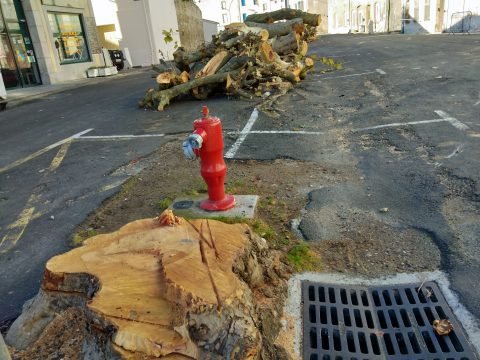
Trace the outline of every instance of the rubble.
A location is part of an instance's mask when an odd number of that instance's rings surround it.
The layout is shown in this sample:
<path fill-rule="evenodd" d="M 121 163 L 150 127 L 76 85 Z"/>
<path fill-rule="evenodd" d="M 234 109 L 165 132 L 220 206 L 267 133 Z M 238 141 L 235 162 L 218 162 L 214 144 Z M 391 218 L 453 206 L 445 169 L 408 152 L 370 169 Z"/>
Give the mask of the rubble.
<path fill-rule="evenodd" d="M 205 99 L 214 93 L 222 93 L 250 99 L 254 97 L 265 97 L 266 92 L 272 95 L 286 92 L 307 76 L 308 71 L 314 67 L 314 59 L 307 56 L 309 42 L 316 38 L 316 27 L 321 23 L 320 15 L 307 13 L 291 9 L 282 9 L 269 13 L 250 15 L 245 23 L 234 23 L 226 26 L 225 30 L 213 37 L 212 42 L 204 45 L 195 51 L 188 52 L 182 47 L 177 48 L 174 54 L 174 61 L 171 65 L 166 63 L 153 67 L 157 72 L 156 79 L 157 87 L 149 89 L 139 103 L 140 107 L 163 111 L 175 97 L 189 94 L 198 99 Z"/>

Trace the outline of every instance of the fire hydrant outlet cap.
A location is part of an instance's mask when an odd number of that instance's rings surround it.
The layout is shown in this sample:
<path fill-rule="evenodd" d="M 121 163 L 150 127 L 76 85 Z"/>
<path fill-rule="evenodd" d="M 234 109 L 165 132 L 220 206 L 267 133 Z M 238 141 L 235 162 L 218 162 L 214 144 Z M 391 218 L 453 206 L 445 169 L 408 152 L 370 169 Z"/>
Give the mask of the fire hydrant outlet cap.
<path fill-rule="evenodd" d="M 194 151 L 189 141 L 187 140 L 183 142 L 183 146 L 182 146 L 184 154 L 185 157 L 189 160 L 196 160 L 197 156 Z"/>
<path fill-rule="evenodd" d="M 188 137 L 188 141 L 190 142 L 192 148 L 195 149 L 199 149 L 202 147 L 203 141 L 203 137 L 197 134 L 192 134 Z"/>

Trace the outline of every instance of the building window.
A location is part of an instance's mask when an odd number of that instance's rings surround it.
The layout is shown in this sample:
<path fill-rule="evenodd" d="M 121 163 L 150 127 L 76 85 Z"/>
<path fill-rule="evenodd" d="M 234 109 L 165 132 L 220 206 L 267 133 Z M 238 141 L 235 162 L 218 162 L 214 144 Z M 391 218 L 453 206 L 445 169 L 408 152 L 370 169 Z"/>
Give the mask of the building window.
<path fill-rule="evenodd" d="M 225 24 L 229 23 L 228 22 L 228 16 L 227 14 L 223 14 L 222 17 L 224 25 Z"/>
<path fill-rule="evenodd" d="M 267 11 L 268 7 L 267 4 L 263 4 L 263 11 Z"/>
<path fill-rule="evenodd" d="M 424 6 L 424 21 L 429 21 L 430 19 L 430 0 L 423 0 L 425 1 Z"/>
<path fill-rule="evenodd" d="M 245 21 L 247 17 L 247 14 L 246 13 L 242 13 L 242 17 L 243 21 Z"/>
<path fill-rule="evenodd" d="M 241 4 L 242 6 L 246 6 L 246 0 L 241 0 Z"/>
<path fill-rule="evenodd" d="M 54 37 L 56 50 L 59 56 L 60 64 L 65 64 L 82 62 L 86 62 L 90 61 L 90 57 L 87 46 L 82 22 L 81 15 L 77 14 L 59 13 L 55 13 L 49 12 L 48 15 L 50 26 Z"/>
<path fill-rule="evenodd" d="M 258 0 L 253 0 L 253 4 L 255 5 L 258 5 Z"/>
<path fill-rule="evenodd" d="M 227 9 L 226 5 L 226 1 L 221 1 L 221 9 L 227 10 L 225 9 Z"/>

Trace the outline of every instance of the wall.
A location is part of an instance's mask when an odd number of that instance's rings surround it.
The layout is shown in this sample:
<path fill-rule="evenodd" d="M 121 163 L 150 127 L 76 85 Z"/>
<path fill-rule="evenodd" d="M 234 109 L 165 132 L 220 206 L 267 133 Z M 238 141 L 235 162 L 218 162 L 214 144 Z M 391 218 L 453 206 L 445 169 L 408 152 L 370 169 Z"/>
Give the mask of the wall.
<path fill-rule="evenodd" d="M 346 33 L 350 32 L 354 33 L 358 32 L 363 33 L 377 33 L 397 31 L 401 31 L 402 20 L 402 0 L 331 0 L 329 3 L 328 16 L 328 33 Z"/>
<path fill-rule="evenodd" d="M 117 13 L 118 9 L 116 2 L 111 0 L 89 0 L 91 1 L 99 36 L 103 46 L 108 49 L 119 49 L 119 41 L 121 40 L 122 36 L 120 29 Z"/>
<path fill-rule="evenodd" d="M 306 9 L 304 10 L 313 13 L 320 14 L 321 16 L 321 22 L 319 27 L 318 28 L 318 33 L 323 34 L 327 33 L 328 31 L 328 0 L 308 0 Z"/>
<path fill-rule="evenodd" d="M 105 25 L 97 26 L 97 30 L 100 40 L 102 47 L 107 49 L 110 50 L 116 50 L 120 49 L 119 44 L 119 40 L 117 37 L 117 33 L 116 28 L 114 24 L 109 24 L 111 25 Z"/>
<path fill-rule="evenodd" d="M 203 20 L 203 31 L 204 39 L 205 43 L 208 43 L 212 41 L 212 36 L 217 34 L 218 32 L 218 25 L 220 25 L 216 22 L 204 19 Z"/>
<path fill-rule="evenodd" d="M 153 45 L 153 41 L 149 32 L 145 18 L 146 11 L 144 7 L 145 1 L 117 0 L 118 11 L 117 14 L 118 17 L 120 30 L 122 34 L 122 38 L 119 42 L 121 48 L 128 48 L 132 59 L 132 66 L 145 66 L 150 65 L 155 62 L 152 51 Z"/>
<path fill-rule="evenodd" d="M 480 32 L 480 0 L 466 0 L 462 2 L 454 0 L 445 0 L 444 19 L 442 30 L 446 32 L 454 32 L 461 31 L 462 25 L 462 21 L 463 19 L 464 31 L 468 27 L 469 32 L 473 32 L 477 33 Z M 471 17 L 467 17 L 466 11 L 471 11 Z"/>
<path fill-rule="evenodd" d="M 425 6 L 425 0 L 404 0 L 404 7 L 407 20 L 404 23 L 404 32 L 409 34 L 422 33 L 459 32 L 476 32 L 480 32 L 480 1 L 476 0 L 430 0 L 430 11 Z"/>
<path fill-rule="evenodd" d="M 208 20 L 216 22 L 219 24 L 219 30 L 223 29 L 225 25 L 235 22 L 241 22 L 240 7 L 240 0 L 195 0 L 195 4 L 200 8 L 202 14 L 202 18 Z M 223 5 L 226 8 L 222 8 Z"/>
<path fill-rule="evenodd" d="M 163 53 L 163 58 L 167 60 L 173 59 L 173 53 L 175 50 L 175 44 L 181 46 L 178 22 L 176 14 L 176 9 L 174 0 L 147 0 L 149 5 L 147 15 L 147 22 L 150 27 L 154 45 L 153 51 L 155 62 L 153 63 L 158 63 Z M 170 31 L 168 30 L 172 29 L 173 41 L 169 43 L 165 43 L 162 31 L 165 30 Z"/>
<path fill-rule="evenodd" d="M 86 18 L 93 18 L 93 9 L 91 8 L 90 1 L 84 0 L 83 8 L 77 8 L 42 5 L 41 0 L 24 0 L 23 5 L 27 22 L 34 47 L 43 84 L 53 84 L 82 78 L 86 78 L 86 73 L 87 69 L 93 66 L 103 66 L 103 58 L 101 54 L 91 54 L 91 42 L 94 39 L 89 39 L 88 34 L 86 36 L 90 54 L 91 61 L 79 63 L 61 65 L 54 43 L 53 33 L 48 22 L 48 16 L 47 12 L 50 11 L 79 14 L 83 16 L 84 26 Z"/>
<path fill-rule="evenodd" d="M 181 45 L 187 50 L 196 50 L 204 41 L 202 15 L 201 11 L 193 2 L 181 0 L 175 0 L 175 4 Z"/>

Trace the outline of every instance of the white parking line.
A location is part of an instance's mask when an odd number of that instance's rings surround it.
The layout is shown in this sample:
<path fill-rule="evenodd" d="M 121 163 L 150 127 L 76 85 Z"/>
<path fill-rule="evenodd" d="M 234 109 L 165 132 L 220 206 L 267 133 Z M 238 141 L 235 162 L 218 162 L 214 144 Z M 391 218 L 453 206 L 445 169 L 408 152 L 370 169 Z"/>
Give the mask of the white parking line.
<path fill-rule="evenodd" d="M 225 155 L 225 158 L 230 159 L 232 159 L 248 135 L 252 128 L 258 117 L 258 111 L 255 107 L 247 123 L 240 133 L 240 135 L 236 141 Z"/>
<path fill-rule="evenodd" d="M 441 117 L 446 121 L 450 122 L 452 126 L 453 126 L 460 130 L 465 131 L 469 129 L 469 127 L 456 119 L 457 118 L 451 117 L 448 114 L 441 110 L 435 110 L 435 113 Z"/>
<path fill-rule="evenodd" d="M 73 140 L 78 138 L 83 135 L 93 130 L 93 128 L 83 131 L 64 139 L 46 147 L 34 153 L 16 161 L 4 167 L 0 168 L 0 173 L 10 170 L 14 168 L 47 152 L 55 148 Z"/>
<path fill-rule="evenodd" d="M 374 126 L 357 129 L 353 130 L 355 132 L 374 130 L 383 128 L 398 127 L 413 125 L 427 124 L 430 123 L 446 122 L 446 120 L 444 119 L 434 119 L 430 120 L 416 121 L 411 122 L 401 123 L 393 123 Z"/>
<path fill-rule="evenodd" d="M 250 131 L 249 134 L 289 134 L 296 135 L 294 134 L 307 135 L 320 135 L 325 134 L 324 132 L 304 131 L 287 130 L 269 131 L 265 131 L 262 130 L 258 131 Z M 238 134 L 238 132 L 228 132 L 229 136 L 230 135 Z"/>
<path fill-rule="evenodd" d="M 435 119 L 429 120 L 417 121 L 402 123 L 393 123 L 362 128 L 353 130 L 355 132 L 379 129 L 383 128 L 400 127 L 412 125 L 417 125 L 442 122 L 447 122 L 458 129 L 464 131 L 469 129 L 469 127 L 461 122 L 455 118 L 450 116 L 442 110 L 435 110 L 434 112 L 442 118 L 440 119 Z"/>
<path fill-rule="evenodd" d="M 338 76 L 324 77 L 320 78 L 323 80 L 334 79 L 350 77 L 362 76 L 364 75 L 373 74 L 377 72 L 375 71 L 371 71 L 367 72 L 361 73 L 346 75 Z"/>
<path fill-rule="evenodd" d="M 81 136 L 76 138 L 76 140 L 128 140 L 138 138 L 162 137 L 166 136 L 164 135 L 166 134 L 143 134 L 141 135 L 116 135 L 94 136 Z"/>

